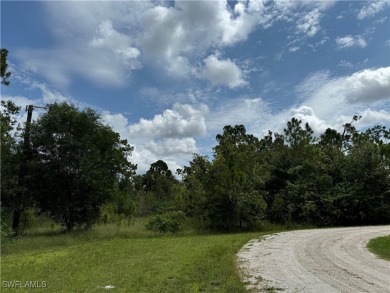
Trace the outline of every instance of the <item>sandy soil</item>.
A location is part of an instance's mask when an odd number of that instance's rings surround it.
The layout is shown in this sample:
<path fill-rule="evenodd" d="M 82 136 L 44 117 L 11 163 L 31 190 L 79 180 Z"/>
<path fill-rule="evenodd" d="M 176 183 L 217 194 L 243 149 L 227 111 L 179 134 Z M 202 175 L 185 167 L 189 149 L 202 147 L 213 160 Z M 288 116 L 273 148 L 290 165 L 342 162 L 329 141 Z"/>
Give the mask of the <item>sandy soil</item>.
<path fill-rule="evenodd" d="M 285 232 L 271 235 L 250 241 L 239 251 L 237 260 L 242 276 L 243 281 L 247 284 L 247 288 L 257 292 L 272 292 L 271 288 L 277 292 L 344 292 L 348 293 L 357 292 L 390 293 L 390 262 L 378 258 L 373 254 L 367 251 L 366 246 L 369 239 L 390 234 L 390 226 L 371 226 L 365 227 L 320 229 Z"/>

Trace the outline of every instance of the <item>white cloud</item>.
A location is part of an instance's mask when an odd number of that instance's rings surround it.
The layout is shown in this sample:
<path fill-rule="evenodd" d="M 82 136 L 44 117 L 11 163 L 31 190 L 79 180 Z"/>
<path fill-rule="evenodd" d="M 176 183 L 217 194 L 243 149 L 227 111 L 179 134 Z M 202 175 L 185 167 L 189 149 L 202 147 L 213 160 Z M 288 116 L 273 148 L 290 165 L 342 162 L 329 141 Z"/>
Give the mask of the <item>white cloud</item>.
<path fill-rule="evenodd" d="M 206 132 L 205 117 L 208 111 L 207 106 L 201 105 L 198 110 L 187 104 L 175 104 L 172 109 L 167 109 L 161 114 L 155 115 L 153 119 L 149 120 L 143 118 L 136 124 L 130 125 L 128 129 L 129 135 L 132 137 L 140 137 L 165 138 L 184 137 L 188 137 L 200 135 L 204 135 Z"/>
<path fill-rule="evenodd" d="M 338 65 L 341 67 L 348 68 L 353 68 L 354 66 L 352 63 L 346 60 L 341 60 Z"/>
<path fill-rule="evenodd" d="M 312 37 L 317 34 L 317 33 L 320 29 L 320 24 L 319 26 L 321 14 L 318 9 L 315 9 L 306 14 L 298 21 L 297 25 L 297 29 L 302 33 L 308 36 L 308 37 Z"/>
<path fill-rule="evenodd" d="M 124 115 L 120 114 L 112 114 L 107 111 L 103 111 L 101 115 L 103 122 L 111 126 L 115 131 L 119 133 L 122 138 L 130 139 L 128 138 L 130 138 L 128 134 L 128 120 Z"/>
<path fill-rule="evenodd" d="M 374 23 L 375 24 L 382 24 L 386 22 L 388 18 L 387 16 L 380 18 L 375 20 Z"/>
<path fill-rule="evenodd" d="M 358 122 L 358 126 L 363 127 L 371 127 L 375 125 L 386 125 L 386 123 L 389 128 L 390 126 L 390 111 L 380 110 L 372 110 L 368 108 L 358 114 L 362 117 L 361 118 Z"/>
<path fill-rule="evenodd" d="M 123 86 L 129 81 L 128 76 L 128 72 L 129 66 L 123 62 L 123 58 L 118 58 L 113 52 L 107 53 L 107 50 L 102 49 L 92 50 L 87 47 L 82 46 L 80 47 L 67 47 L 50 49 L 34 50 L 22 50 L 15 53 L 21 61 L 24 68 L 44 77 L 54 85 L 61 88 L 68 87 L 71 83 L 73 78 L 85 78 L 99 86 L 119 87 Z"/>
<path fill-rule="evenodd" d="M 302 124 L 308 123 L 312 129 L 314 133 L 315 136 L 319 136 L 321 134 L 328 128 L 332 128 L 332 126 L 328 124 L 325 120 L 321 119 L 316 115 L 315 114 L 312 108 L 303 105 L 298 108 L 293 108 L 290 112 L 290 116 L 298 119 L 302 121 L 304 123 Z"/>
<path fill-rule="evenodd" d="M 144 12 L 142 22 L 145 29 L 139 38 L 140 45 L 148 61 L 146 62 L 156 63 L 165 68 L 176 77 L 199 77 L 196 73 L 195 69 L 200 60 L 204 59 L 206 53 L 209 49 L 232 45 L 247 38 L 248 34 L 255 28 L 256 24 L 245 11 L 245 6 L 241 3 L 237 3 L 235 11 L 230 11 L 226 1 L 176 1 L 172 7 L 157 6 Z M 229 86 L 236 86 L 235 82 L 229 82 Z M 217 83 L 226 85 L 225 81 Z"/>
<path fill-rule="evenodd" d="M 297 46 L 293 46 L 295 47 L 290 47 L 288 51 L 291 52 L 296 52 L 301 48 Z"/>
<path fill-rule="evenodd" d="M 297 94 L 301 97 L 302 105 L 312 108 L 318 117 L 331 125 L 340 125 L 340 117 L 351 117 L 362 111 L 362 107 L 368 108 L 379 107 L 390 100 L 390 66 L 376 69 L 368 69 L 357 72 L 349 76 L 332 78 L 328 72 L 319 72 L 311 75 L 297 87 Z M 343 119 L 343 124 L 347 121 Z"/>
<path fill-rule="evenodd" d="M 368 69 L 357 72 L 348 76 L 332 77 L 329 72 L 323 71 L 311 75 L 296 88 L 297 95 L 301 97 L 297 104 L 279 111 L 271 111 L 270 105 L 261 98 L 239 97 L 227 100 L 211 108 L 204 105 L 197 108 L 186 104 L 177 104 L 149 120 L 141 119 L 138 123 L 128 125 L 127 119 L 120 115 L 112 118 L 118 126 L 113 129 L 118 129 L 123 137 L 127 138 L 131 144 L 135 145 L 135 150 L 131 160 L 138 164 L 140 173 L 147 171 L 151 163 L 161 159 L 167 162 L 172 171 L 187 164 L 194 152 L 212 156 L 212 147 L 216 144 L 215 135 L 222 132 L 225 125 L 233 125 L 241 124 L 245 125 L 247 132 L 261 138 L 269 131 L 281 133 L 293 116 L 299 119 L 304 123 L 308 122 L 314 131 L 317 136 L 330 127 L 342 132 L 342 125 L 350 121 L 353 115 L 361 115 L 362 119 L 356 124 L 359 128 L 370 127 L 376 124 L 389 125 L 390 114 L 383 105 L 389 102 L 389 82 L 390 67 L 386 68 Z M 197 124 L 190 125 L 194 120 Z M 198 135 L 203 138 L 195 139 Z"/>
<path fill-rule="evenodd" d="M 50 25 L 48 28 L 51 32 L 54 40 L 50 47 L 39 49 L 23 49 L 15 54 L 26 69 L 38 74 L 54 85 L 63 88 L 69 86 L 73 79 L 85 78 L 99 86 L 110 87 L 121 87 L 130 82 L 129 77 L 132 70 L 140 68 L 140 50 L 136 48 L 127 28 L 136 29 L 139 15 L 133 11 L 147 9 L 152 5 L 143 1 L 133 2 L 113 2 L 109 1 L 87 2 L 74 1 L 60 2 L 53 2 L 49 1 L 42 4 L 47 13 L 44 16 Z"/>
<path fill-rule="evenodd" d="M 325 119 L 319 117 L 312 108 L 303 104 L 279 111 L 272 112 L 268 104 L 260 98 L 256 98 L 252 99 L 248 98 L 241 98 L 239 99 L 231 100 L 224 103 L 224 105 L 217 108 L 212 111 L 212 119 L 207 122 L 207 127 L 210 134 L 215 137 L 215 134 L 222 133 L 224 125 L 232 125 L 243 124 L 246 128 L 248 133 L 254 134 L 256 136 L 261 139 L 270 130 L 275 133 L 282 133 L 288 121 L 290 121 L 293 116 L 299 119 L 304 123 L 308 122 L 314 131 L 314 135 L 319 135 L 329 127 L 333 127 L 335 126 Z"/>
<path fill-rule="evenodd" d="M 318 113 L 324 113 L 323 118 L 335 111 L 340 111 L 344 107 L 349 107 L 353 104 L 360 104 L 384 101 L 390 98 L 390 67 L 385 67 L 376 69 L 368 69 L 357 72 L 349 76 L 336 78 L 332 78 L 328 72 L 318 72 L 311 75 L 296 87 L 298 96 Z"/>
<path fill-rule="evenodd" d="M 303 98 L 307 98 L 311 96 L 323 85 L 327 84 L 330 80 L 329 72 L 327 71 L 319 71 L 314 73 L 309 76 L 296 87 L 296 90 L 298 94 L 298 97 Z"/>
<path fill-rule="evenodd" d="M 356 47 L 365 48 L 367 45 L 366 41 L 360 36 L 359 35 L 355 36 L 348 35 L 346 36 L 337 38 L 336 40 L 336 44 L 340 47 L 338 48 L 345 48 Z"/>
<path fill-rule="evenodd" d="M 240 97 L 238 98 L 229 100 L 225 100 L 222 104 L 210 110 L 210 118 L 207 122 L 207 128 L 209 133 L 213 138 L 217 134 L 222 132 L 225 125 L 236 125 L 243 124 L 246 128 L 248 132 L 256 135 L 261 136 L 269 129 L 274 129 L 273 125 L 277 124 L 276 120 L 266 102 L 260 98 Z"/>
<path fill-rule="evenodd" d="M 146 144 L 144 147 L 152 153 L 158 155 L 170 156 L 171 155 L 178 155 L 182 154 L 191 155 L 198 152 L 195 139 L 191 137 L 186 138 L 170 138 L 162 140 L 156 141 L 152 141 Z"/>
<path fill-rule="evenodd" d="M 208 113 L 208 106 L 202 105 L 196 108 L 188 104 L 177 104 L 170 109 L 165 110 L 162 114 L 155 115 L 151 120 L 142 119 L 137 123 L 131 124 L 123 114 L 111 114 L 107 112 L 103 112 L 102 117 L 103 121 L 108 124 L 124 138 L 128 140 L 129 144 L 135 147 L 130 160 L 138 165 L 138 172 L 142 173 L 149 169 L 150 164 L 160 159 L 166 161 L 172 171 L 173 171 L 187 163 L 191 158 L 193 153 L 197 153 L 199 150 L 196 144 L 195 137 L 205 135 L 207 131 L 206 122 L 206 117 Z"/>
<path fill-rule="evenodd" d="M 36 106 L 45 106 L 46 104 L 66 102 L 71 103 L 78 106 L 82 108 L 88 106 L 81 103 L 67 95 L 64 94 L 54 89 L 45 83 L 38 81 L 32 77 L 24 71 L 18 66 L 12 65 L 12 75 L 13 79 L 16 83 L 16 87 L 19 83 L 28 90 L 37 90 L 40 92 L 40 96 L 33 99 L 28 99 L 30 103 Z"/>
<path fill-rule="evenodd" d="M 381 100 L 390 99 L 390 67 L 386 67 L 373 70 L 369 70 L 369 69 L 355 73 L 351 76 L 339 81 L 339 88 L 340 92 L 348 102 L 354 103 L 361 102 L 373 102 Z"/>
<path fill-rule="evenodd" d="M 52 24 L 50 28 L 57 43 L 54 47 L 32 50 L 24 50 L 19 56 L 24 62 L 25 67 L 39 74 L 54 84 L 63 87 L 69 86 L 74 78 L 85 78 L 94 83 L 105 86 L 118 87 L 128 84 L 131 80 L 129 76 L 132 71 L 145 65 L 158 66 L 174 77 L 189 78 L 204 78 L 197 74 L 199 64 L 209 56 L 211 51 L 219 50 L 246 40 L 250 34 L 257 29 L 266 29 L 278 22 L 294 23 L 299 33 L 308 36 L 315 36 L 320 29 L 320 22 L 323 12 L 333 5 L 334 1 L 265 1 L 261 0 L 239 1 L 232 8 L 227 1 L 222 1 L 185 1 L 163 2 L 135 1 L 92 1 L 45 2 L 44 6 L 47 12 L 48 23 Z M 227 83 L 216 79 L 212 72 L 208 73 L 217 84 L 232 87 L 243 85 L 243 79 L 236 67 L 230 74 L 231 79 Z"/>
<path fill-rule="evenodd" d="M 215 85 L 219 85 L 220 84 L 225 85 L 231 88 L 240 87 L 246 85 L 241 69 L 232 61 L 230 59 L 220 60 L 214 55 L 209 55 L 204 61 L 204 67 L 201 71 L 200 76 Z"/>
<path fill-rule="evenodd" d="M 19 113 L 15 115 L 11 115 L 16 121 L 16 126 L 21 125 L 26 122 L 27 113 L 27 109 L 29 105 L 40 106 L 44 106 L 39 102 L 41 101 L 32 99 L 22 96 L 15 96 L 1 95 L 1 100 L 8 101 L 6 100 L 11 100 L 16 106 L 20 107 L 20 109 Z M 34 110 L 32 114 L 32 119 L 33 121 L 37 119 L 39 115 L 42 111 L 42 109 L 38 108 L 34 108 Z M 16 129 L 14 129 L 12 133 L 13 136 L 16 133 Z"/>
<path fill-rule="evenodd" d="M 14 102 L 16 106 L 22 107 L 21 108 L 22 113 L 28 105 L 32 105 L 37 101 L 23 96 L 15 96 L 1 95 L 1 100 L 10 100 Z"/>
<path fill-rule="evenodd" d="M 141 65 L 137 58 L 140 56 L 140 51 L 136 48 L 131 46 L 132 41 L 130 37 L 115 30 L 111 21 L 109 20 L 105 20 L 99 25 L 96 36 L 93 39 L 89 44 L 94 48 L 102 48 L 110 50 L 120 58 L 122 62 L 124 62 L 127 67 L 131 69 L 137 69 L 141 67 Z"/>
<path fill-rule="evenodd" d="M 388 0 L 377 0 L 375 1 L 368 1 L 359 12 L 357 16 L 358 19 L 361 20 L 367 18 L 372 17 L 383 10 L 388 6 L 390 6 L 390 1 Z"/>

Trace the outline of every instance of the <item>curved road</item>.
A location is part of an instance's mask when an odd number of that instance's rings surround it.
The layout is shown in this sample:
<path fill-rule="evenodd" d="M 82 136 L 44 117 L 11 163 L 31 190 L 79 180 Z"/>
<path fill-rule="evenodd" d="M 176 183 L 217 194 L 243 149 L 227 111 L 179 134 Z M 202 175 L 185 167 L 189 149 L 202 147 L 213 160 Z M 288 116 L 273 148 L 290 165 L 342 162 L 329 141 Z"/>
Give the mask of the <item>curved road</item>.
<path fill-rule="evenodd" d="M 256 292 L 268 292 L 272 288 L 277 292 L 314 292 L 318 293 L 337 292 L 357 292 L 390 293 L 390 262 L 378 258 L 373 254 L 367 251 L 366 246 L 369 239 L 390 234 L 390 226 L 371 226 L 367 227 L 339 228 L 292 231 L 274 234 L 250 241 L 238 253 L 238 262 L 242 277 L 248 288 Z"/>

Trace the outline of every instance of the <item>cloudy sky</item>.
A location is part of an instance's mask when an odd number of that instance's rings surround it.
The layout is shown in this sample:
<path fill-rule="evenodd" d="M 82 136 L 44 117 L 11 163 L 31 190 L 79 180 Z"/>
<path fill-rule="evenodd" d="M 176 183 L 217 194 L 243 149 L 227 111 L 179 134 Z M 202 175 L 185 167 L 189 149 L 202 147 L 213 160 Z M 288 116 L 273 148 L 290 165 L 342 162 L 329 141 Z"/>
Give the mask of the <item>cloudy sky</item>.
<path fill-rule="evenodd" d="M 131 160 L 138 165 L 138 172 L 142 173 L 157 159 L 165 160 L 173 171 L 189 162 L 193 153 L 212 156 L 212 147 L 216 145 L 215 136 L 227 125 L 244 124 L 249 132 L 261 138 L 269 130 L 281 132 L 287 121 L 294 116 L 310 124 L 317 134 L 329 127 L 341 129 L 343 123 L 350 122 L 353 115 L 363 116 L 357 125 L 361 129 L 379 124 L 390 126 L 390 1 L 291 1 L 263 0 L 215 1 L 71 1 L 65 2 L 1 1 L 1 46 L 9 50 L 9 62 L 12 73 L 11 86 L 2 89 L 2 99 L 10 98 L 23 107 L 29 104 L 39 106 L 56 101 L 69 101 L 81 108 L 92 107 L 100 113 L 105 122 L 109 124 L 135 147 Z M 26 121 L 25 111 L 18 118 L 20 122 Z"/>

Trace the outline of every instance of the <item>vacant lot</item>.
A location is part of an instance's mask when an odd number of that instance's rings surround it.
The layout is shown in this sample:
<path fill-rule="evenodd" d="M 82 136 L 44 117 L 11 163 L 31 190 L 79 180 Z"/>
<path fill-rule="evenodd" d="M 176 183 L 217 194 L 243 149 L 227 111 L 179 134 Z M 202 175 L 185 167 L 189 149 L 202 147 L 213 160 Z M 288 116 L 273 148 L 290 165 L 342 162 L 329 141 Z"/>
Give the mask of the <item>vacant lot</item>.
<path fill-rule="evenodd" d="M 34 292 L 107 292 L 104 286 L 112 286 L 111 292 L 242 292 L 246 291 L 241 281 L 234 261 L 235 255 L 242 246 L 251 239 L 258 237 L 262 233 L 242 233 L 238 234 L 161 236 L 144 230 L 143 223 L 135 223 L 129 227 L 99 226 L 88 232 L 83 232 L 67 234 L 35 232 L 5 245 L 2 250 L 2 257 L 1 262 L 2 292 L 12 292 L 16 290 L 7 288 L 11 286 L 10 281 L 19 281 L 23 284 L 30 281 L 38 281 L 40 286 L 44 281 L 47 289 L 34 289 Z M 31 288 L 25 288 L 17 292 L 31 292 Z"/>

